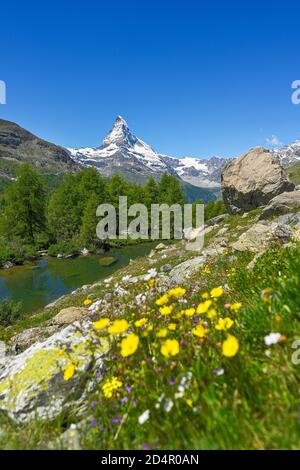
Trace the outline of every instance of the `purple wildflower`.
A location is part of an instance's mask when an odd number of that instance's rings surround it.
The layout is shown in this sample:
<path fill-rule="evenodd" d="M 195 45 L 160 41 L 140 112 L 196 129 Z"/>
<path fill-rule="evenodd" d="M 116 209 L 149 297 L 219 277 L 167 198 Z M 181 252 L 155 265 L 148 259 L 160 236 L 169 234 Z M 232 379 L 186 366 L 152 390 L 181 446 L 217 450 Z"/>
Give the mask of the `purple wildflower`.
<path fill-rule="evenodd" d="M 217 369 L 213 371 L 213 374 L 217 376 L 220 376 L 224 374 L 224 369 L 222 368 L 218 369 Z"/>
<path fill-rule="evenodd" d="M 150 450 L 151 448 L 149 444 L 148 443 L 144 443 L 143 445 L 142 443 L 142 449 L 145 450 Z"/>

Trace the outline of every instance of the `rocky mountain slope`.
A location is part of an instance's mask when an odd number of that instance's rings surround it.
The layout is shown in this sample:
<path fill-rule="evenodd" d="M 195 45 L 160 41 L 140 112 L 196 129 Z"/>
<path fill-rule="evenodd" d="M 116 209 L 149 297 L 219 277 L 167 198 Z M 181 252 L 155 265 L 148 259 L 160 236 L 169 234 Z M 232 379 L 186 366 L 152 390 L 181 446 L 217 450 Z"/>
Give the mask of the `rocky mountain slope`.
<path fill-rule="evenodd" d="M 274 150 L 275 155 L 279 158 L 281 162 L 284 167 L 288 167 L 294 164 L 299 163 L 300 163 L 300 141 L 298 140 L 293 143 L 284 147 L 276 148 Z"/>
<path fill-rule="evenodd" d="M 183 180 L 199 187 L 206 188 L 215 188 L 220 186 L 221 172 L 224 165 L 228 160 L 220 157 L 212 157 L 208 159 L 200 159 L 189 157 L 175 158 L 166 156 L 162 156 L 163 160 L 170 165 Z"/>
<path fill-rule="evenodd" d="M 68 151 L 64 148 L 48 142 L 36 136 L 14 123 L 0 119 L 0 176 L 4 177 L 13 178 L 17 172 L 18 166 L 22 163 L 27 162 L 37 167 L 41 173 L 46 173 L 56 175 L 77 170 L 79 166 L 70 156 Z"/>
<path fill-rule="evenodd" d="M 12 122 L 0 120 L 0 177 L 13 178 L 17 171 L 19 164 L 25 161 L 33 164 L 43 172 L 56 175 L 71 171 L 75 171 L 84 166 L 94 166 L 106 177 L 118 172 L 122 174 L 127 179 L 143 183 L 151 176 L 158 181 L 164 172 L 177 176 L 182 182 L 189 199 L 202 198 L 208 200 L 219 195 L 222 168 L 230 159 L 217 156 L 205 159 L 194 158 L 186 156 L 179 158 L 161 154 L 131 132 L 126 122 L 122 117 L 118 116 L 110 131 L 104 139 L 102 145 L 96 148 L 65 148 L 45 141 Z M 280 160 L 283 166 L 287 167 L 300 162 L 300 140 L 281 148 L 274 148 L 274 153 Z M 201 192 L 197 192 L 196 188 L 201 188 Z"/>

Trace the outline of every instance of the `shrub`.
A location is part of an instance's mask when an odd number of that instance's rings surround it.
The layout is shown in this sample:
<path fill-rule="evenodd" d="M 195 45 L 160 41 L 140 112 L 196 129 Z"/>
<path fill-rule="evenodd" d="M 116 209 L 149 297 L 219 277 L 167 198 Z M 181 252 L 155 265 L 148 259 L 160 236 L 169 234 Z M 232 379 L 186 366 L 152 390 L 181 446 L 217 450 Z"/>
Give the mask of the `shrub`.
<path fill-rule="evenodd" d="M 36 247 L 29 245 L 24 245 L 22 241 L 16 238 L 9 241 L 3 238 L 0 238 L 0 266 L 7 261 L 10 261 L 15 264 L 22 264 L 26 259 L 31 260 L 35 258 L 36 254 Z"/>
<path fill-rule="evenodd" d="M 22 302 L 17 302 L 12 300 L 8 298 L 4 298 L 0 303 L 0 326 L 5 327 L 12 325 L 23 318 L 22 306 Z"/>
<path fill-rule="evenodd" d="M 48 255 L 54 257 L 55 257 L 59 254 L 61 254 L 65 256 L 68 255 L 75 255 L 79 254 L 80 248 L 77 243 L 73 240 L 69 240 L 71 241 L 66 241 L 50 245 L 49 249 L 48 250 Z"/>

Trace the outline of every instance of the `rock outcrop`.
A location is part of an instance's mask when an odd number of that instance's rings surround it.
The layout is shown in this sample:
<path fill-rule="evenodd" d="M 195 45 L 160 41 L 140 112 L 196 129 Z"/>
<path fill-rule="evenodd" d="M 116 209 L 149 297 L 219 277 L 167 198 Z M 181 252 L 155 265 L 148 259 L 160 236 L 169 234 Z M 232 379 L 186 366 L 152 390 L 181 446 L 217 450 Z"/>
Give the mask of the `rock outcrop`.
<path fill-rule="evenodd" d="M 87 309 L 79 307 L 68 307 L 63 309 L 54 317 L 53 318 L 53 322 L 57 324 L 70 324 L 77 320 L 79 320 L 85 316 L 87 315 L 88 311 Z"/>
<path fill-rule="evenodd" d="M 300 190 L 291 192 L 286 192 L 279 195 L 272 199 L 268 205 L 264 208 L 260 217 L 262 219 L 264 219 L 273 216 L 286 214 L 291 212 L 300 211 Z"/>
<path fill-rule="evenodd" d="M 104 374 L 102 357 L 109 351 L 109 343 L 107 339 L 101 339 L 101 343 L 93 331 L 91 323 L 87 322 L 80 325 L 76 323 L 65 328 L 44 341 L 36 343 L 19 355 L 5 358 L 0 364 L 0 409 L 6 412 L 10 418 L 17 422 L 26 422 L 33 418 L 44 419 L 53 419 L 64 410 L 80 406 L 83 402 L 87 391 L 91 389 Z M 68 381 L 64 377 L 64 371 L 70 364 L 74 364 L 76 373 Z"/>
<path fill-rule="evenodd" d="M 259 207 L 267 205 L 274 197 L 284 192 L 294 191 L 294 184 L 289 181 L 288 177 L 279 160 L 273 153 L 263 148 L 255 148 L 243 156 L 229 162 L 223 169 L 221 179 L 222 194 L 227 209 L 231 214 L 244 213 Z"/>
<path fill-rule="evenodd" d="M 300 212 L 289 216 L 281 216 L 272 221 L 266 220 L 262 220 L 252 226 L 239 237 L 237 241 L 233 242 L 231 246 L 233 249 L 241 252 L 248 251 L 257 255 L 263 253 L 274 243 L 279 243 L 283 245 L 288 243 L 292 240 L 299 240 L 300 236 Z"/>

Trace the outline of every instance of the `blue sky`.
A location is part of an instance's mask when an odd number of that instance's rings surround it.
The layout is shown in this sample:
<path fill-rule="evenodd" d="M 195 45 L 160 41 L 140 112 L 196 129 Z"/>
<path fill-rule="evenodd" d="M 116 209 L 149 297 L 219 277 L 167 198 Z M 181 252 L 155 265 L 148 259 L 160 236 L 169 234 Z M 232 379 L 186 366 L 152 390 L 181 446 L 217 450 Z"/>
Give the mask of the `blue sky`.
<path fill-rule="evenodd" d="M 185 155 L 208 157 L 212 155 L 235 156 L 254 146 L 263 145 L 274 135 L 284 144 L 300 138 L 300 107 L 291 103 L 291 83 L 300 78 L 300 3 L 295 1 L 197 1 L 189 0 L 65 1 L 29 2 L 1 2 L 0 46 L 0 80 L 5 80 L 7 87 L 7 105 L 0 105 L 0 117 L 16 122 L 45 139 L 66 146 L 98 146 L 119 113 L 126 119 L 132 131 L 159 151 L 175 156 Z"/>

